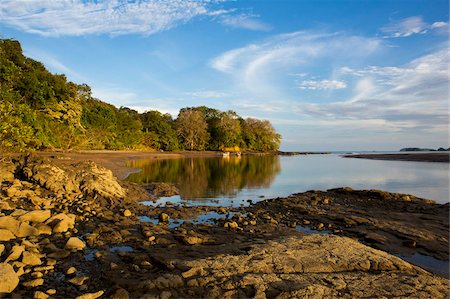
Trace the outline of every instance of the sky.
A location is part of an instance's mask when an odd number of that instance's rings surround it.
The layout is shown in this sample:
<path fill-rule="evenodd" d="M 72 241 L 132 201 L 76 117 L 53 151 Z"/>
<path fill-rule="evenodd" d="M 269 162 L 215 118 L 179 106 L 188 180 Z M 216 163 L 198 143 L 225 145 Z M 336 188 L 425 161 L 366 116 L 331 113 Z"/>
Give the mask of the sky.
<path fill-rule="evenodd" d="M 449 2 L 445 0 L 333 0 L 261 0 L 257 1 L 225 0 L 125 0 L 96 1 L 78 0 L 0 0 L 0 37 L 20 40 L 26 55 L 43 62 L 52 73 L 65 73 L 70 81 L 91 85 L 94 96 L 118 107 L 125 106 L 139 111 L 156 110 L 176 116 L 180 108 L 204 105 L 224 111 L 233 110 L 242 116 L 269 120 L 282 136 L 281 151 L 317 151 L 398 150 L 404 147 L 422 147 L 433 148 L 449 146 Z"/>

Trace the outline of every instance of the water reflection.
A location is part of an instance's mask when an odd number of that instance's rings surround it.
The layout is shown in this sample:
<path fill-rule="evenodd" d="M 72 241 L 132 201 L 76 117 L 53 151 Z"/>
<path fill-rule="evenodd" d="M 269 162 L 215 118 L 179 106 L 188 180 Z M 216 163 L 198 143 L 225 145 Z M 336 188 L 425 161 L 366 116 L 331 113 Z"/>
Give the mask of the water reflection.
<path fill-rule="evenodd" d="M 281 170 L 279 156 L 266 155 L 262 156 L 250 156 L 222 158 L 192 158 L 142 161 L 133 161 L 128 165 L 134 168 L 141 168 L 141 172 L 132 174 L 126 179 L 138 183 L 161 182 L 173 183 L 179 188 L 180 196 L 184 199 L 214 198 L 222 196 L 235 197 L 238 192 L 243 189 L 262 188 L 269 188 L 276 176 Z"/>

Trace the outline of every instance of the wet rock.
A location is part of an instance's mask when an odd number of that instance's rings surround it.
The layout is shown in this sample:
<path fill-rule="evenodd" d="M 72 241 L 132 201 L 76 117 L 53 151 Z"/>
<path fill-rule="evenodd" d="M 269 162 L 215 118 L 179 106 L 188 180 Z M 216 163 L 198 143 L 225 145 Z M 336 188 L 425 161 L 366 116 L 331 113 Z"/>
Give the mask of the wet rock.
<path fill-rule="evenodd" d="M 404 240 L 402 244 L 406 247 L 412 248 L 416 248 L 417 246 L 417 245 L 416 241 L 412 240 Z"/>
<path fill-rule="evenodd" d="M 65 246 L 65 249 L 68 250 L 83 250 L 86 246 L 84 242 L 78 238 L 76 237 L 70 237 Z"/>
<path fill-rule="evenodd" d="M 62 259 L 68 257 L 70 255 L 70 251 L 64 250 L 65 249 L 60 249 L 47 255 L 50 258 L 58 259 Z"/>
<path fill-rule="evenodd" d="M 111 296 L 112 299 L 129 299 L 129 294 L 125 289 L 121 288 L 120 288 L 116 290 Z"/>
<path fill-rule="evenodd" d="M 101 297 L 104 293 L 104 291 L 102 290 L 94 293 L 87 293 L 76 297 L 76 299 L 95 299 Z"/>
<path fill-rule="evenodd" d="M 27 213 L 19 217 L 18 221 L 26 221 L 36 223 L 40 223 L 45 222 L 49 217 L 50 219 L 51 214 L 50 210 L 36 210 Z"/>
<path fill-rule="evenodd" d="M 17 286 L 19 282 L 19 277 L 12 266 L 6 263 L 0 263 L 0 293 L 11 293 Z"/>
<path fill-rule="evenodd" d="M 170 218 L 168 214 L 164 213 L 162 213 L 158 216 L 160 217 L 158 218 L 160 222 L 168 222 Z"/>

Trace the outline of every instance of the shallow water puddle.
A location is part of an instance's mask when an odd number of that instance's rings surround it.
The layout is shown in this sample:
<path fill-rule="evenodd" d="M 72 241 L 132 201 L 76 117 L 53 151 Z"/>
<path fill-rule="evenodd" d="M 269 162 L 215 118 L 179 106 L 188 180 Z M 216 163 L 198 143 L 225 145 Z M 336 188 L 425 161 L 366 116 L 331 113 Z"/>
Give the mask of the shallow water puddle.
<path fill-rule="evenodd" d="M 426 256 L 418 253 L 413 254 L 415 255 L 410 256 L 396 255 L 398 257 L 410 263 L 420 267 L 428 271 L 445 278 L 449 279 L 450 275 L 450 261 L 442 261 L 430 256 Z"/>
<path fill-rule="evenodd" d="M 110 248 L 110 251 L 113 252 L 133 252 L 134 250 L 134 248 L 130 246 L 124 245 L 126 246 L 114 246 Z"/>
<path fill-rule="evenodd" d="M 170 228 L 175 228 L 181 226 L 185 222 L 195 223 L 197 224 L 214 223 L 214 219 L 231 219 L 234 215 L 239 214 L 245 217 L 245 214 L 237 212 L 229 212 L 226 214 L 220 214 L 214 211 L 209 211 L 211 212 L 207 212 L 200 214 L 197 218 L 183 219 L 170 219 L 168 226 Z M 158 219 L 151 218 L 148 216 L 143 215 L 137 217 L 143 222 L 150 222 L 156 225 L 160 222 Z"/>
<path fill-rule="evenodd" d="M 298 225 L 294 228 L 297 230 L 301 232 L 306 235 L 318 234 L 323 235 L 331 234 L 331 231 L 325 230 L 315 230 L 308 227 L 303 226 L 299 225 Z"/>

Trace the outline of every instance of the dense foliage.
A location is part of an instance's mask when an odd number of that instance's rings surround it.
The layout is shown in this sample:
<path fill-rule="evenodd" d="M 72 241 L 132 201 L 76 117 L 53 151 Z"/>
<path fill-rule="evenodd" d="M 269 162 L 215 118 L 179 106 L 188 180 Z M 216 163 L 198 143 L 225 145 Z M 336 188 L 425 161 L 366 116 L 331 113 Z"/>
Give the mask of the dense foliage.
<path fill-rule="evenodd" d="M 226 150 L 231 149 L 255 151 L 275 151 L 279 148 L 280 137 L 268 121 L 252 119 L 243 119 L 233 111 L 224 112 L 206 107 L 183 108 L 175 120 L 168 114 L 163 114 L 157 111 L 148 111 L 142 114 L 125 107 L 117 107 L 93 98 L 89 85 L 70 82 L 64 75 L 52 74 L 39 62 L 24 56 L 19 41 L 0 38 L 0 151 L 23 151 L 37 149 L 57 149 L 61 150 L 82 149 L 149 149 L 170 151 L 177 150 Z"/>

